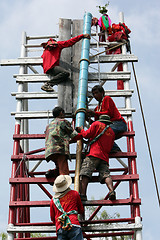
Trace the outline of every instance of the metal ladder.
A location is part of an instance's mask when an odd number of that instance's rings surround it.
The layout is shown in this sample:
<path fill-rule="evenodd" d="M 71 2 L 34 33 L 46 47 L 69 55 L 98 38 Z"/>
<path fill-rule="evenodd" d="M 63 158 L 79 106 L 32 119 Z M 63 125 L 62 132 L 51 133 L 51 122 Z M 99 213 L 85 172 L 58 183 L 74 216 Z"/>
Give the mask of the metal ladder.
<path fill-rule="evenodd" d="M 50 186 L 49 184 L 53 183 L 54 179 L 47 180 L 44 176 L 45 170 L 38 169 L 45 163 L 44 150 L 44 132 L 47 122 L 52 116 L 51 110 L 57 102 L 59 92 L 57 86 L 54 93 L 36 92 L 29 89 L 40 87 L 40 83 L 47 81 L 49 77 L 41 72 L 42 59 L 38 56 L 29 56 L 29 50 L 40 49 L 39 39 L 41 41 L 50 37 L 59 37 L 57 36 L 44 36 L 30 37 L 24 32 L 22 35 L 21 55 L 19 59 L 1 60 L 1 66 L 19 66 L 19 74 L 14 75 L 18 86 L 18 91 L 11 94 L 16 97 L 17 103 L 16 111 L 11 113 L 15 118 L 15 132 L 13 136 L 14 142 L 12 159 L 12 171 L 10 181 L 11 187 L 9 209 L 9 217 L 8 232 L 9 240 L 25 238 L 30 240 L 30 233 L 35 232 L 40 233 L 54 233 L 54 236 L 45 238 L 46 239 L 56 239 L 55 232 L 55 228 L 51 222 L 32 222 L 30 209 L 34 208 L 49 207 L 52 195 L 46 186 Z M 82 228 L 86 238 L 105 237 L 128 235 L 134 236 L 134 240 L 141 240 L 142 236 L 141 232 L 142 228 L 140 212 L 140 208 L 141 200 L 138 193 L 138 181 L 139 177 L 136 168 L 136 161 L 137 153 L 135 152 L 134 139 L 135 133 L 133 129 L 132 114 L 135 110 L 131 106 L 131 99 L 133 91 L 130 89 L 129 82 L 131 77 L 131 73 L 128 69 L 128 63 L 138 61 L 136 56 L 126 53 L 126 47 L 122 45 L 122 54 L 116 55 L 100 55 L 90 58 L 90 65 L 88 77 L 88 90 L 97 82 L 106 86 L 109 82 L 113 83 L 118 79 L 124 81 L 124 90 L 105 90 L 106 94 L 112 97 L 124 98 L 124 107 L 118 107 L 119 111 L 126 118 L 128 125 L 128 131 L 122 135 L 121 141 L 127 140 L 127 150 L 124 152 L 110 154 L 110 164 L 116 159 L 120 165 L 110 169 L 115 189 L 117 189 L 122 182 L 129 182 L 128 195 L 124 198 L 113 201 L 108 200 L 108 193 L 103 200 L 91 200 L 84 202 L 84 206 L 97 206 L 96 210 L 89 218 L 82 221 Z M 130 212 L 129 216 L 116 219 L 108 219 L 96 221 L 92 219 L 102 207 L 115 206 L 121 206 L 129 206 Z M 45 194 L 48 200 L 31 200 L 30 188 L 34 185 L 41 189 Z M 52 102 L 50 107 L 45 105 L 36 105 L 39 110 L 33 110 L 33 105 L 30 100 L 37 101 L 50 99 Z M 98 43 L 93 37 L 90 44 L 91 49 L 96 48 L 98 52 L 105 47 L 107 43 Z M 42 122 L 41 131 L 35 122 L 30 134 L 29 125 L 30 123 L 39 121 L 39 118 Z M 123 72 L 115 72 L 116 67 L 119 62 L 123 62 Z M 90 96 L 90 108 L 96 105 L 94 101 Z M 65 116 L 71 120 L 72 115 L 69 111 Z M 72 165 L 73 170 L 69 171 L 74 179 L 74 166 Z M 98 182 L 97 176 L 93 176 L 93 183 Z M 98 71 L 91 67 L 98 64 Z M 111 70 L 105 71 L 108 66 L 112 65 Z M 75 154 L 73 149 L 72 158 L 75 161 Z M 37 41 L 36 44 L 30 43 L 28 41 Z M 95 34 L 98 39 L 98 34 L 92 33 L 92 38 Z M 33 141 L 39 146 L 34 146 Z M 41 111 L 41 107 L 47 108 Z M 37 144 L 40 140 L 40 146 Z M 48 168 L 48 164 L 44 167 Z M 117 172 L 121 174 L 114 174 Z"/>

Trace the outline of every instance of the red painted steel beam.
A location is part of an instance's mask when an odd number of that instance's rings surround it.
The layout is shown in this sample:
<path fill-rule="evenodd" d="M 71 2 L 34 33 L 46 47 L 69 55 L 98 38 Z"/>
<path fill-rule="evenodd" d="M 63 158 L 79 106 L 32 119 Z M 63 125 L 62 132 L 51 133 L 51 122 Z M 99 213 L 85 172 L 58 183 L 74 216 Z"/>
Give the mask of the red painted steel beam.
<path fill-rule="evenodd" d="M 129 169 L 127 168 L 113 168 L 115 169 L 112 168 L 111 167 L 110 172 L 119 172 L 123 171 L 123 172 Z M 41 175 L 45 175 L 46 171 L 45 172 L 43 171 L 40 172 L 28 172 L 29 176 L 30 174 L 30 173 L 33 175 L 31 176 Z M 75 172 L 75 170 L 70 170 L 70 172 L 69 170 L 70 174 L 74 174 Z M 99 171 L 95 171 L 93 172 L 97 172 Z"/>
<path fill-rule="evenodd" d="M 108 206 L 119 205 L 126 205 L 137 204 L 137 205 L 141 204 L 141 199 L 131 199 L 133 200 L 127 199 L 121 199 L 117 200 L 113 200 L 115 201 L 107 200 L 92 200 L 83 202 L 83 205 L 86 206 L 105 206 L 110 205 Z M 49 207 L 50 205 L 50 201 L 10 201 L 9 206 L 12 207 L 21 207 L 25 206 L 34 207 Z"/>
<path fill-rule="evenodd" d="M 45 139 L 45 134 L 14 134 L 13 137 L 14 141 L 16 139 L 20 139 L 18 140 L 23 139 Z M 132 132 L 125 132 L 118 134 L 118 137 L 129 136 L 135 136 L 135 131 L 130 131 Z"/>
<path fill-rule="evenodd" d="M 26 183 L 35 184 L 40 183 L 44 183 L 42 184 L 46 183 L 47 184 L 51 182 L 54 182 L 55 178 L 45 179 L 47 178 L 42 177 L 38 177 L 34 178 L 36 177 L 30 178 L 32 177 L 26 178 L 22 177 L 24 178 L 11 178 L 10 177 L 9 182 L 13 184 L 18 183 L 16 184 L 24 183 L 22 184 Z M 137 180 L 139 179 L 139 175 L 138 174 L 135 174 L 131 175 L 111 175 L 113 181 L 120 181 L 118 180 L 122 181 Z M 97 179 L 98 182 L 98 177 L 92 177 L 96 179 Z M 92 182 L 94 182 L 93 180 Z"/>
<path fill-rule="evenodd" d="M 40 239 L 45 240 L 57 240 L 57 236 L 53 237 L 54 236 L 50 237 L 44 237 L 32 238 L 26 237 L 28 238 L 14 238 L 14 240 L 42 240 Z"/>
<path fill-rule="evenodd" d="M 129 231 L 131 232 L 123 232 L 107 233 L 87 234 L 83 234 L 83 237 L 86 238 L 95 238 L 102 237 L 117 236 L 130 236 L 134 235 L 134 231 Z M 55 236 L 56 237 L 52 236 L 50 237 L 38 237 L 38 240 L 55 240 L 58 238 Z M 14 238 L 14 240 L 37 240 L 37 238 Z"/>
<path fill-rule="evenodd" d="M 14 141 L 16 139 L 20 139 L 18 140 L 23 139 L 45 139 L 45 134 L 14 134 L 13 137 Z"/>
<path fill-rule="evenodd" d="M 135 152 L 117 152 L 119 153 L 114 153 L 109 155 L 109 158 L 133 158 L 137 157 L 137 153 Z M 30 160 L 43 160 L 45 159 L 45 155 L 44 154 L 42 155 L 26 155 L 27 159 Z M 11 156 L 11 160 L 21 160 L 23 158 L 23 154 L 19 155 L 13 155 Z M 71 156 L 74 157 L 75 160 L 75 154 L 74 154 Z"/>

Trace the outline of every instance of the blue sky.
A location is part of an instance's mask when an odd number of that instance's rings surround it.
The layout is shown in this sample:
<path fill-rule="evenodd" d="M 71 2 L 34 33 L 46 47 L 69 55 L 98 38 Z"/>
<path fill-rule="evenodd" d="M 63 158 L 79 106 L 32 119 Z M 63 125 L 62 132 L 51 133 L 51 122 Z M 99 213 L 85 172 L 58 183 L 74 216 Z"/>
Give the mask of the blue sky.
<path fill-rule="evenodd" d="M 160 167 L 158 142 L 159 142 L 160 129 L 156 126 L 160 116 L 159 103 L 159 91 L 160 87 L 159 74 L 159 49 L 160 29 L 159 25 L 160 19 L 160 2 L 155 0 L 147 2 L 143 0 L 139 1 L 115 0 L 111 0 L 108 9 L 108 13 L 113 23 L 118 23 L 119 19 L 119 12 L 124 12 L 125 22 L 131 30 L 131 40 L 132 52 L 138 57 L 139 61 L 135 65 L 142 101 L 153 157 L 159 188 L 160 186 L 160 180 L 159 171 Z M 72 0 L 68 1 L 62 0 L 57 1 L 45 0 L 20 0 L 22 1 L 0 0 L 1 15 L 0 28 L 1 35 L 0 42 L 0 59 L 8 59 L 20 57 L 21 31 L 26 31 L 28 35 L 43 35 L 58 34 L 58 26 L 59 18 L 82 19 L 85 12 L 91 12 L 93 16 L 99 17 L 97 5 L 104 5 L 107 1 L 99 0 L 94 0 L 82 1 Z M 0 232 L 5 230 L 7 225 L 8 213 L 9 192 L 10 188 L 8 182 L 11 171 L 11 165 L 10 156 L 12 155 L 13 147 L 12 136 L 14 132 L 14 118 L 10 116 L 10 112 L 15 111 L 16 107 L 16 100 L 11 96 L 11 92 L 17 91 L 17 86 L 12 75 L 18 73 L 18 67 L 0 67 L 1 91 L 0 103 L 1 109 L 1 164 L 2 168 L 0 176 L 1 180 L 1 203 L 0 226 Z M 153 240 L 158 239 L 160 231 L 158 227 L 160 219 L 160 215 L 148 152 L 144 132 L 141 115 L 138 103 L 137 94 L 135 89 L 132 106 L 137 109 L 133 116 L 134 129 L 136 132 L 136 150 L 138 154 L 137 163 L 138 172 L 140 176 L 139 186 L 140 196 L 142 199 L 141 213 L 143 220 L 143 239 Z M 134 90 L 135 88 L 133 74 L 131 85 Z"/>

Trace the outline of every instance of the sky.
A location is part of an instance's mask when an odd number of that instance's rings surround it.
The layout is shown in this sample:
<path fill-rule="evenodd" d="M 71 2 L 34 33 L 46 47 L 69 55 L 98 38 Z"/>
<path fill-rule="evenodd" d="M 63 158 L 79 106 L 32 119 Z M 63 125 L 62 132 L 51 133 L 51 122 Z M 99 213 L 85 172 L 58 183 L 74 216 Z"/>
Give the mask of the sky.
<path fill-rule="evenodd" d="M 119 23 L 119 12 L 123 12 L 126 24 L 132 31 L 130 35 L 132 53 L 138 57 L 138 63 L 134 63 L 139 86 L 151 149 L 157 179 L 158 187 L 160 187 L 160 179 L 159 172 L 160 166 L 158 144 L 159 140 L 160 130 L 157 126 L 157 121 L 160 117 L 159 102 L 159 91 L 160 87 L 159 74 L 159 49 L 160 29 L 159 25 L 160 19 L 160 2 L 156 0 L 151 1 L 137 0 L 133 1 L 123 0 L 111 0 L 108 9 L 108 13 L 113 23 Z M 62 0 L 57 1 L 47 0 L 13 0 L 0 0 L 1 15 L 0 28 L 1 35 L 0 40 L 0 59 L 17 59 L 20 55 L 21 34 L 24 30 L 29 36 L 44 35 L 53 35 L 58 34 L 58 26 L 59 18 L 78 19 L 83 19 L 84 12 L 90 12 L 94 17 L 99 17 L 98 8 L 95 6 L 101 5 L 102 6 L 107 2 L 102 0 L 91 0 L 83 1 L 72 0 L 68 1 Z M 137 169 L 140 176 L 139 187 L 139 191 L 142 201 L 141 210 L 143 229 L 143 239 L 152 240 L 159 239 L 160 229 L 159 230 L 160 214 L 160 210 L 157 198 L 153 176 L 145 137 L 143 124 L 136 91 L 133 73 L 132 74 L 131 87 L 135 90 L 132 103 L 132 107 L 136 108 L 136 112 L 133 116 L 133 123 L 136 134 L 135 140 L 137 155 Z M 0 222 L 0 232 L 5 232 L 7 227 L 8 215 L 9 193 L 10 192 L 9 179 L 11 172 L 11 163 L 10 159 L 13 149 L 13 143 L 12 136 L 14 132 L 14 126 L 15 122 L 10 113 L 16 110 L 16 101 L 10 94 L 17 91 L 17 86 L 13 74 L 18 73 L 19 67 L 0 67 L 1 91 L 0 99 L 1 113 L 1 136 L 0 140 L 1 152 L 1 162 L 2 170 L 0 175 L 1 183 L 0 189 L 1 199 Z"/>

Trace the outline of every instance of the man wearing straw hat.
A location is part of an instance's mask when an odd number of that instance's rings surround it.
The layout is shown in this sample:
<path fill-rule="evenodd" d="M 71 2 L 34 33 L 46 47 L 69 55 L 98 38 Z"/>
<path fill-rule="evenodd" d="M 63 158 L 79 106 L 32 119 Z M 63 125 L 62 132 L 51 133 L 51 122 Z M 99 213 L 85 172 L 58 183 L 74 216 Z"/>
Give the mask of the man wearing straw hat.
<path fill-rule="evenodd" d="M 115 135 L 114 131 L 111 129 L 110 124 L 112 124 L 108 115 L 101 115 L 98 120 L 92 123 L 89 129 L 85 131 L 82 127 L 77 127 L 77 131 L 79 131 L 83 138 L 89 139 L 89 148 L 90 146 L 89 152 L 83 162 L 81 167 L 80 174 L 80 192 L 81 200 L 86 202 L 87 198 L 86 193 L 88 184 L 92 177 L 92 173 L 96 170 L 98 170 L 99 174 L 99 179 L 101 184 L 106 184 L 109 190 L 109 199 L 111 200 L 115 200 L 116 198 L 116 194 L 113 188 L 113 183 L 110 175 L 109 166 L 109 154 L 113 146 Z"/>
<path fill-rule="evenodd" d="M 50 203 L 50 214 L 52 222 L 56 225 L 57 239 L 60 240 L 70 240 L 83 240 L 83 236 L 80 224 L 78 220 L 78 214 L 83 214 L 84 210 L 80 197 L 77 191 L 73 190 L 71 190 L 70 185 L 72 184 L 72 180 L 70 176 L 68 175 L 59 175 L 55 180 L 53 187 L 53 192 L 55 192 L 55 194 Z"/>

